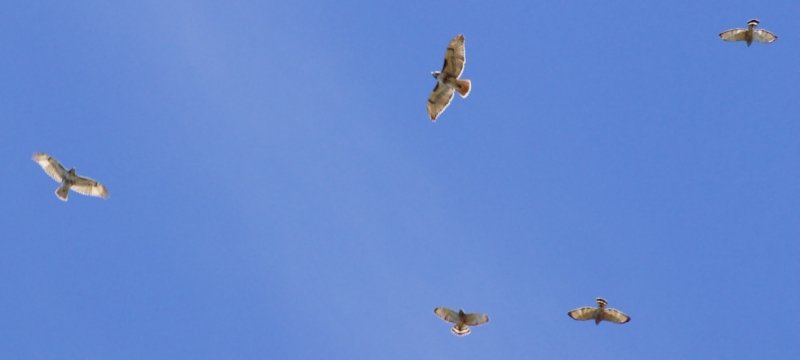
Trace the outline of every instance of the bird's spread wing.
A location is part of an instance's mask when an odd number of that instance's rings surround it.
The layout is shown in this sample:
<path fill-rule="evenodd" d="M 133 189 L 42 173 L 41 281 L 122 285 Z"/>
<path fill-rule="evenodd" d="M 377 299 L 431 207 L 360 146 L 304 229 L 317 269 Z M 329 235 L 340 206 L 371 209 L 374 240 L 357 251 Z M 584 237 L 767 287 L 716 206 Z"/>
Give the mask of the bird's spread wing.
<path fill-rule="evenodd" d="M 429 116 L 432 121 L 437 119 L 438 116 L 445 110 L 452 100 L 454 95 L 454 89 L 447 86 L 444 86 L 437 82 L 436 86 L 433 90 L 428 100 L 427 109 Z"/>
<path fill-rule="evenodd" d="M 462 319 L 464 323 L 471 326 L 475 326 L 483 324 L 488 322 L 490 320 L 489 319 L 488 315 L 484 314 L 475 313 L 471 313 L 469 314 L 465 314 L 465 315 Z"/>
<path fill-rule="evenodd" d="M 567 314 L 572 318 L 576 320 L 590 320 L 595 318 L 596 313 L 598 310 L 597 308 L 589 307 L 582 307 L 571 311 Z"/>
<path fill-rule="evenodd" d="M 622 324 L 626 323 L 630 321 L 630 317 L 618 310 L 611 308 L 605 308 L 602 315 L 602 319 L 615 323 Z"/>
<path fill-rule="evenodd" d="M 465 63 L 465 55 L 464 36 L 460 34 L 453 38 L 449 44 L 445 54 L 445 58 L 442 72 L 450 76 L 457 78 L 462 74 Z"/>
<path fill-rule="evenodd" d="M 434 309 L 434 313 L 439 317 L 444 320 L 448 322 L 455 323 L 459 323 L 461 320 L 458 313 L 450 309 L 443 307 L 438 307 Z"/>
<path fill-rule="evenodd" d="M 726 41 L 744 41 L 748 29 L 738 28 L 734 28 L 736 29 L 731 29 L 723 32 L 719 34 L 720 38 Z"/>
<path fill-rule="evenodd" d="M 71 187 L 71 189 L 79 193 L 86 195 L 104 198 L 104 199 L 110 196 L 106 187 L 100 183 L 92 179 L 80 176 L 76 176 L 74 184 Z"/>
<path fill-rule="evenodd" d="M 771 43 L 775 41 L 778 37 L 774 34 L 766 30 L 762 29 L 755 29 L 754 32 L 753 36 L 754 40 L 763 43 Z"/>
<path fill-rule="evenodd" d="M 62 182 L 67 175 L 67 171 L 56 159 L 49 155 L 44 153 L 35 153 L 33 156 L 33 161 L 37 162 L 47 174 L 57 182 Z"/>

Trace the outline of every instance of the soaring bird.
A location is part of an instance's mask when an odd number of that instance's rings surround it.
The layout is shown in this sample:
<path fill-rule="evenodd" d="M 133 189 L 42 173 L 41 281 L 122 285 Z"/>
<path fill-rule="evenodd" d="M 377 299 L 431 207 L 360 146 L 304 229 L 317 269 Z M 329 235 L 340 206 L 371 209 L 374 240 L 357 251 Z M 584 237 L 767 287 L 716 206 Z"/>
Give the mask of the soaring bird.
<path fill-rule="evenodd" d="M 462 310 L 456 311 L 443 307 L 438 307 L 434 309 L 434 313 L 443 320 L 455 324 L 451 329 L 452 333 L 458 336 L 465 336 L 471 333 L 470 326 L 475 326 L 483 324 L 489 321 L 488 315 L 475 313 L 466 313 Z"/>
<path fill-rule="evenodd" d="M 620 324 L 626 323 L 630 321 L 630 317 L 618 310 L 611 308 L 607 308 L 607 302 L 604 298 L 596 298 L 597 308 L 591 307 L 582 307 L 568 312 L 568 316 L 576 320 L 594 320 L 597 326 L 603 320 L 604 320 Z"/>
<path fill-rule="evenodd" d="M 67 171 L 62 164 L 50 155 L 43 153 L 35 153 L 33 156 L 33 161 L 37 162 L 48 175 L 56 181 L 62 184 L 55 192 L 56 196 L 63 201 L 67 201 L 69 188 L 84 195 L 99 197 L 106 199 L 109 195 L 108 191 L 105 186 L 94 180 L 89 178 L 76 175 L 76 170 L 73 168 Z"/>
<path fill-rule="evenodd" d="M 747 22 L 748 28 L 736 28 L 724 31 L 718 35 L 725 41 L 746 41 L 748 48 L 754 40 L 763 43 L 772 43 L 778 38 L 775 34 L 763 29 L 756 29 L 759 23 L 758 19 L 753 19 Z"/>
<path fill-rule="evenodd" d="M 434 122 L 440 114 L 445 110 L 452 100 L 454 96 L 454 92 L 457 90 L 462 98 L 467 97 L 471 89 L 471 80 L 459 79 L 463 71 L 466 60 L 465 55 L 464 36 L 460 34 L 451 40 L 447 48 L 444 58 L 444 64 L 442 70 L 432 72 L 432 76 L 438 81 L 428 100 L 427 109 L 430 119 Z"/>

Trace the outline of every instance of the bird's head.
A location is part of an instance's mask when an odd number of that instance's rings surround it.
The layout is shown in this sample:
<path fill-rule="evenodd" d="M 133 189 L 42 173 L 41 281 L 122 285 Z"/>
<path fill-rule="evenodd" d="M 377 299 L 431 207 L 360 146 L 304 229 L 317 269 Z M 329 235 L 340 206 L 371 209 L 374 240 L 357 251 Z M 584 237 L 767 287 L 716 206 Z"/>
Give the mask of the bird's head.
<path fill-rule="evenodd" d="M 598 307 L 605 307 L 607 305 L 607 301 L 604 299 L 599 297 L 595 299 Z"/>
<path fill-rule="evenodd" d="M 459 316 L 461 316 L 461 317 L 465 316 L 465 314 L 462 308 L 461 310 L 460 308 L 459 312 Z"/>
<path fill-rule="evenodd" d="M 757 19 L 753 19 L 749 20 L 748 23 L 747 23 L 749 27 L 755 27 L 759 24 L 759 20 Z"/>
<path fill-rule="evenodd" d="M 441 72 L 439 71 L 435 71 L 431 72 L 431 74 L 433 77 L 438 79 L 438 77 Z"/>
<path fill-rule="evenodd" d="M 76 169 L 74 168 L 72 168 L 69 170 L 68 171 L 69 174 L 74 176 L 75 174 L 76 176 Z"/>

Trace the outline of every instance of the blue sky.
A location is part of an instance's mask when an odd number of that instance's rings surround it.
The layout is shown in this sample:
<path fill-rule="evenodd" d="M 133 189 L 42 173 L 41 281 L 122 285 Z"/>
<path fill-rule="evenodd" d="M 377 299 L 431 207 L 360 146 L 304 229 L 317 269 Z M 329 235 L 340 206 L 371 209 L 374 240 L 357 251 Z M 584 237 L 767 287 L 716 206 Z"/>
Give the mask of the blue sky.
<path fill-rule="evenodd" d="M 448 1 L 363 2 L 145 1 L 6 2 L 0 5 L 0 154 L 6 169 L 0 220 L 4 234 L 0 243 L 0 354 L 9 359 L 663 359 L 800 358 L 800 324 L 792 309 L 800 302 L 800 135 L 798 1 L 635 2 L 629 1 L 526 2 Z M 437 123 L 428 122 L 424 107 L 448 41 L 459 32 L 466 36 L 467 62 L 463 76 L 474 82 L 468 99 L 456 98 Z M 112 196 L 106 201 L 75 195 L 65 204 L 52 194 L 57 186 L 29 158 L 41 150 L 107 185 Z M 456 339 L 432 312 L 437 305 L 488 313 L 492 322 Z M 579 323 L 565 316 L 570 309 L 591 304 L 598 295 L 633 318 L 627 325 Z M 781 38 L 772 45 L 721 42 L 716 34 L 755 18 Z"/>

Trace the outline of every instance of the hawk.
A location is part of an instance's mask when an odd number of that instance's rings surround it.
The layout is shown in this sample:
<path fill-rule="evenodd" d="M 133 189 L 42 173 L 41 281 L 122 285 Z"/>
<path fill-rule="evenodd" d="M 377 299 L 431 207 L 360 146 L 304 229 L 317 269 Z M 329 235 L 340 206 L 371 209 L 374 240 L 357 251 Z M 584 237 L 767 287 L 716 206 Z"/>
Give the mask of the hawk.
<path fill-rule="evenodd" d="M 630 321 L 630 317 L 618 310 L 606 307 L 607 302 L 604 298 L 596 298 L 597 308 L 591 307 L 582 307 L 568 312 L 568 316 L 576 320 L 594 320 L 597 326 L 603 320 L 604 320 L 620 324 L 626 323 Z"/>
<path fill-rule="evenodd" d="M 754 40 L 758 42 L 767 43 L 772 43 L 778 38 L 775 34 L 763 29 L 756 29 L 759 23 L 758 19 L 753 19 L 747 22 L 748 28 L 736 28 L 724 31 L 718 35 L 725 41 L 746 41 L 748 48 Z"/>
<path fill-rule="evenodd" d="M 483 324 L 489 321 L 488 315 L 475 313 L 466 313 L 462 310 L 456 311 L 443 307 L 438 307 L 434 309 L 434 313 L 443 320 L 455 324 L 451 329 L 451 332 L 457 336 L 465 336 L 471 333 L 470 326 L 475 326 Z"/>
<path fill-rule="evenodd" d="M 67 171 L 62 164 L 50 155 L 43 153 L 35 153 L 33 156 L 33 161 L 37 162 L 48 175 L 56 181 L 62 184 L 55 192 L 56 196 L 63 201 L 67 201 L 69 189 L 85 195 L 100 197 L 106 199 L 109 195 L 105 186 L 94 180 L 89 178 L 76 175 L 76 170 L 73 168 Z"/>
<path fill-rule="evenodd" d="M 451 40 L 447 48 L 444 59 L 444 64 L 442 70 L 432 72 L 432 76 L 437 79 L 437 83 L 428 100 L 427 109 L 431 121 L 435 121 L 440 114 L 445 110 L 452 100 L 454 96 L 454 92 L 457 90 L 462 98 L 467 97 L 471 89 L 471 80 L 459 79 L 463 71 L 466 60 L 465 56 L 464 37 L 462 33 Z"/>

